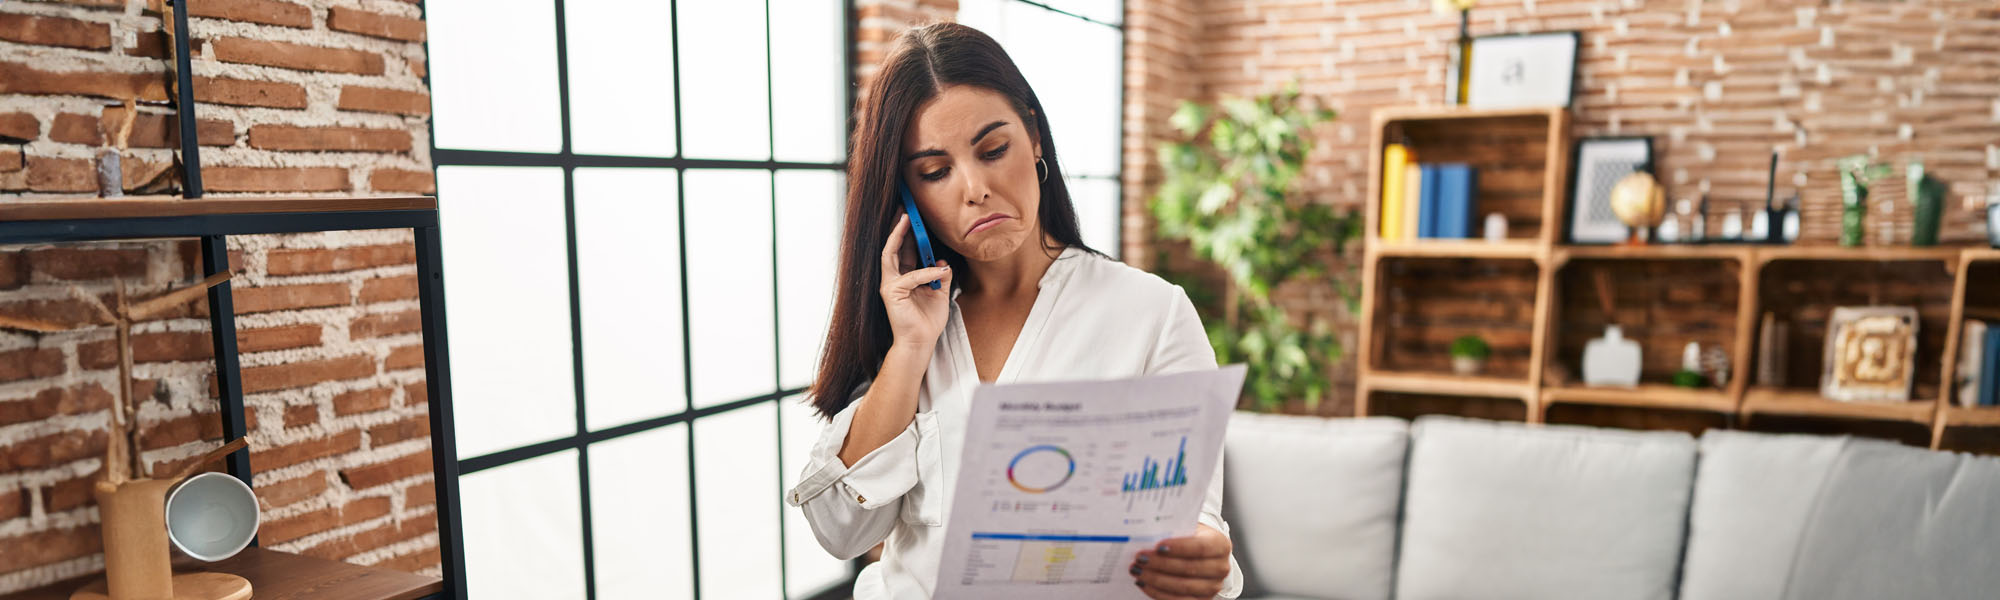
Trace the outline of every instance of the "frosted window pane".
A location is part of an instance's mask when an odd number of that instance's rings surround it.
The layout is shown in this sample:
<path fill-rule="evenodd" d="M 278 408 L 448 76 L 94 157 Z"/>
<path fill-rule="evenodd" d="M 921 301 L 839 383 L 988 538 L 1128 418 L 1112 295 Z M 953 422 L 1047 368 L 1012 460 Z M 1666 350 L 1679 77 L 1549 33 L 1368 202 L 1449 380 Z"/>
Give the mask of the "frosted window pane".
<path fill-rule="evenodd" d="M 832 302 L 842 220 L 843 176 L 835 171 L 788 171 L 779 173 L 776 180 L 779 271 L 778 277 L 781 387 L 789 389 L 808 385 L 816 372 L 821 344 L 825 335 Z"/>
<path fill-rule="evenodd" d="M 1045 108 L 1054 138 L 1058 139 L 1061 165 L 1066 174 L 1108 176 L 1117 174 L 1119 155 L 1121 45 L 1116 29 L 1012 1 L 1005 6 L 1002 34 L 995 36 L 1024 73 Z M 1063 44 L 1049 44 L 1045 40 L 1063 40 Z"/>
<path fill-rule="evenodd" d="M 1118 181 L 1102 179 L 1066 179 L 1078 220 L 1084 243 L 1092 248 L 1111 256 L 1118 257 L 1121 249 L 1118 243 L 1118 230 L 1121 222 Z"/>
<path fill-rule="evenodd" d="M 559 152 L 561 145 L 553 4 L 548 0 L 487 0 L 476 2 L 431 2 L 426 6 L 435 144 L 440 148 L 540 152 Z"/>
<path fill-rule="evenodd" d="M 820 546 L 801 509 L 784 506 L 784 546 L 788 597 L 803 598 L 845 579 L 849 570 L 847 563 L 832 556 Z M 799 484 L 812 447 L 818 438 L 823 422 L 816 417 L 816 412 L 800 395 L 781 400 L 782 435 L 783 483 L 781 489 L 788 490 Z"/>
<path fill-rule="evenodd" d="M 778 160 L 809 162 L 839 162 L 844 152 L 845 114 L 844 32 L 843 3 L 829 0 L 771 0 L 772 76 L 776 156 Z"/>
<path fill-rule="evenodd" d="M 695 1 L 678 3 L 678 43 L 683 94 L 683 131 L 684 155 L 695 158 L 762 160 L 770 158 L 769 122 L 764 3 L 751 1 Z"/>
<path fill-rule="evenodd" d="M 586 420 L 592 430 L 680 412 L 687 407 L 684 379 L 677 232 L 676 173 L 671 169 L 577 169 L 574 176 L 576 228 L 584 361 Z"/>
<path fill-rule="evenodd" d="M 692 597 L 693 557 L 688 515 L 687 434 L 683 425 L 674 425 L 590 445 L 591 497 L 596 595 L 599 600 L 668 600 Z"/>
<path fill-rule="evenodd" d="M 1122 0 L 1037 0 L 1049 7 L 1104 23 L 1118 23 L 1122 21 L 1123 4 Z"/>
<path fill-rule="evenodd" d="M 674 131 L 675 119 L 672 70 L 673 47 L 664 40 L 666 24 L 671 23 L 671 4 L 655 0 L 593 0 L 565 2 L 572 148 L 575 153 L 670 157 L 675 153 Z"/>
<path fill-rule="evenodd" d="M 692 378 L 695 407 L 700 408 L 775 392 L 772 251 L 771 177 L 767 170 L 690 170 L 685 173 L 685 214 L 687 221 L 689 327 L 692 343 Z"/>
<path fill-rule="evenodd" d="M 459 457 L 472 457 L 576 433 L 562 175 L 560 169 L 444 166 L 438 169 L 442 247 L 447 286 L 446 301 L 451 344 L 450 355 Z"/>
<path fill-rule="evenodd" d="M 705 598 L 775 598 L 780 596 L 780 501 L 782 492 L 779 488 L 775 409 L 772 403 L 766 402 L 693 421 L 696 450 L 696 485 L 700 564 L 701 596 Z"/>
<path fill-rule="evenodd" d="M 469 597 L 531 600 L 584 598 L 579 484 L 575 451 L 564 451 L 463 476 L 460 481 L 462 518 Z"/>
<path fill-rule="evenodd" d="M 1004 48 L 1006 44 L 1004 36 L 1003 12 L 1006 4 L 1012 3 L 1016 0 L 959 0 L 958 22 L 981 31 L 1001 42 Z"/>

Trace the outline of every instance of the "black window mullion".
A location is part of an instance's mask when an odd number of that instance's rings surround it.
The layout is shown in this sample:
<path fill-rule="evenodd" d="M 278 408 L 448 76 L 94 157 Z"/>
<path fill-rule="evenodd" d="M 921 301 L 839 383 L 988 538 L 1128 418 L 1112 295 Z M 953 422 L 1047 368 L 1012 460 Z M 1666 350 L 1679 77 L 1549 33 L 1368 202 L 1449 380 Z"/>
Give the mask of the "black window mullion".
<path fill-rule="evenodd" d="M 772 332 L 772 367 L 771 390 L 782 390 L 782 319 L 780 314 L 779 269 L 777 182 L 778 168 L 774 167 L 769 172 L 769 207 L 771 304 Z M 770 0 L 764 0 L 765 68 L 768 158 L 775 163 L 777 159 L 775 144 L 775 92 L 772 74 L 774 61 L 772 52 Z M 784 484 L 783 405 L 783 397 L 774 401 L 773 419 L 774 447 L 775 498 L 783 498 L 785 493 Z M 789 598 L 788 557 L 785 551 L 785 503 L 776 502 L 777 536 L 776 540 L 779 598 Z"/>
<path fill-rule="evenodd" d="M 688 248 L 685 240 L 687 229 L 685 207 L 687 203 L 685 182 L 688 166 L 683 162 L 676 162 L 676 238 L 680 301 L 683 374 L 683 414 L 690 414 L 686 437 L 686 463 L 690 566 L 690 593 L 693 600 L 701 600 L 701 581 L 697 484 L 696 477 L 696 426 L 693 420 L 693 387 L 692 350 L 688 285 Z M 675 159 L 686 159 L 685 140 L 682 133 L 684 121 L 680 61 L 678 0 L 669 0 L 669 28 L 672 87 L 674 121 Z"/>
<path fill-rule="evenodd" d="M 553 0 L 560 147 L 556 157 L 562 164 L 565 228 L 565 248 L 568 272 L 567 277 L 572 354 L 573 401 L 576 435 L 581 436 L 587 433 L 586 387 L 582 324 L 575 185 L 567 51 L 566 13 L 564 0 Z M 575 446 L 578 473 L 579 521 L 585 600 L 596 600 L 594 541 L 594 529 L 588 443 L 580 443 Z"/>

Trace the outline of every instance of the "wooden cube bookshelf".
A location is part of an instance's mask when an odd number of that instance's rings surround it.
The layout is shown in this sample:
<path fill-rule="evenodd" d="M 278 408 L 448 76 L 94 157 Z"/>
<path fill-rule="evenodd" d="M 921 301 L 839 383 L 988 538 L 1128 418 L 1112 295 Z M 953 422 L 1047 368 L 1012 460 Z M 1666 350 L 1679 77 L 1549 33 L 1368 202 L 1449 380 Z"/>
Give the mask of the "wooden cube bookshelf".
<path fill-rule="evenodd" d="M 1857 247 L 1747 244 L 1574 246 L 1562 244 L 1570 152 L 1570 114 L 1560 107 L 1490 110 L 1455 107 L 1400 107 L 1376 110 L 1372 122 L 1357 363 L 1357 413 L 1408 416 L 1435 412 L 1543 422 L 1551 405 L 1619 411 L 1675 411 L 1691 418 L 1642 419 L 1669 429 L 1704 421 L 1744 427 L 1755 417 L 1932 426 L 1931 444 L 1937 448 L 1948 427 L 2000 428 L 2000 408 L 1959 408 L 1951 391 L 1964 318 L 1987 316 L 2000 320 L 2000 287 L 1979 283 L 2000 280 L 2000 250 L 1962 247 Z M 1866 304 L 1912 305 L 1920 314 L 1917 384 L 1911 401 L 1890 403 L 1840 402 L 1821 397 L 1818 388 L 1826 318 L 1836 306 Z M 1383 148 L 1390 142 L 1406 143 L 1418 162 L 1466 162 L 1481 171 L 1476 210 L 1506 215 L 1511 233 L 1505 241 L 1424 239 L 1384 242 L 1380 236 Z M 1581 346 L 1607 323 L 1590 283 L 1590 270 L 1611 270 L 1618 289 L 1613 320 L 1630 330 L 1664 332 L 1640 338 L 1646 361 L 1641 385 L 1630 388 L 1591 387 L 1576 382 Z M 1680 361 L 1682 343 L 1719 344 L 1729 352 L 1732 379 L 1722 388 L 1681 389 L 1665 382 Z M 1760 318 L 1767 310 L 1789 318 L 1788 386 L 1773 386 L 1754 381 Z M 1444 354 L 1451 338 L 1467 333 L 1490 333 L 1501 340 L 1486 372 L 1473 377 L 1450 374 Z M 1513 303 L 1472 313 L 1452 304 L 1470 300 Z M 1521 338 L 1526 338 L 1525 366 L 1517 358 Z M 1525 410 L 1502 409 L 1510 401 Z"/>

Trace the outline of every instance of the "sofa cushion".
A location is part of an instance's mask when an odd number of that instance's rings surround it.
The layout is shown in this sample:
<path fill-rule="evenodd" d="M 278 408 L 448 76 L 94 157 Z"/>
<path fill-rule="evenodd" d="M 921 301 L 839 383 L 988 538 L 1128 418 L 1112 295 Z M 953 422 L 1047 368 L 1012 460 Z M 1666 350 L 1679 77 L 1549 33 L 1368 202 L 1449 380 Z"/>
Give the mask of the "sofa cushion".
<path fill-rule="evenodd" d="M 1806 525 L 1784 598 L 1826 600 L 1877 598 L 1991 599 L 2000 586 L 2000 502 L 2000 458 L 1934 452 L 1885 443 L 1853 444 L 1844 448 Z"/>
<path fill-rule="evenodd" d="M 1397 586 L 1399 599 L 1578 598 L 1606 600 L 1674 597 L 1697 449 L 1693 437 L 1681 432 L 1645 432 L 1562 426 L 1539 426 L 1428 416 L 1413 425 Z"/>
<path fill-rule="evenodd" d="M 1680 593 L 1684 600 L 1780 599 L 1809 516 L 1843 448 L 1853 440 L 1846 437 L 1765 434 L 1717 429 L 1702 434 Z"/>
<path fill-rule="evenodd" d="M 1226 443 L 1226 502 L 1236 554 L 1253 589 L 1288 596 L 1350 600 L 1389 599 L 1407 436 L 1407 423 L 1393 418 L 1341 419 L 1238 413 L 1232 416 Z"/>

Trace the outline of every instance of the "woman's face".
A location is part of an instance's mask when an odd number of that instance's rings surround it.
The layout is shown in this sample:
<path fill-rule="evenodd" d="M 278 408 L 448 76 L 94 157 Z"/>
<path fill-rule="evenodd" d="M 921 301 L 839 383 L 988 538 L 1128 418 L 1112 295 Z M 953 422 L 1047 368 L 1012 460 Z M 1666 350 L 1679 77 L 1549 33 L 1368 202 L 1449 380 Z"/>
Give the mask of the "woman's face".
<path fill-rule="evenodd" d="M 907 182 L 919 205 L 922 218 L 931 236 L 971 260 L 988 262 L 1010 254 L 1039 235 L 1040 183 L 1035 162 L 1041 150 L 1031 128 L 1000 93 L 974 86 L 958 85 L 943 88 L 938 95 L 919 107 L 904 134 L 900 175 Z"/>

